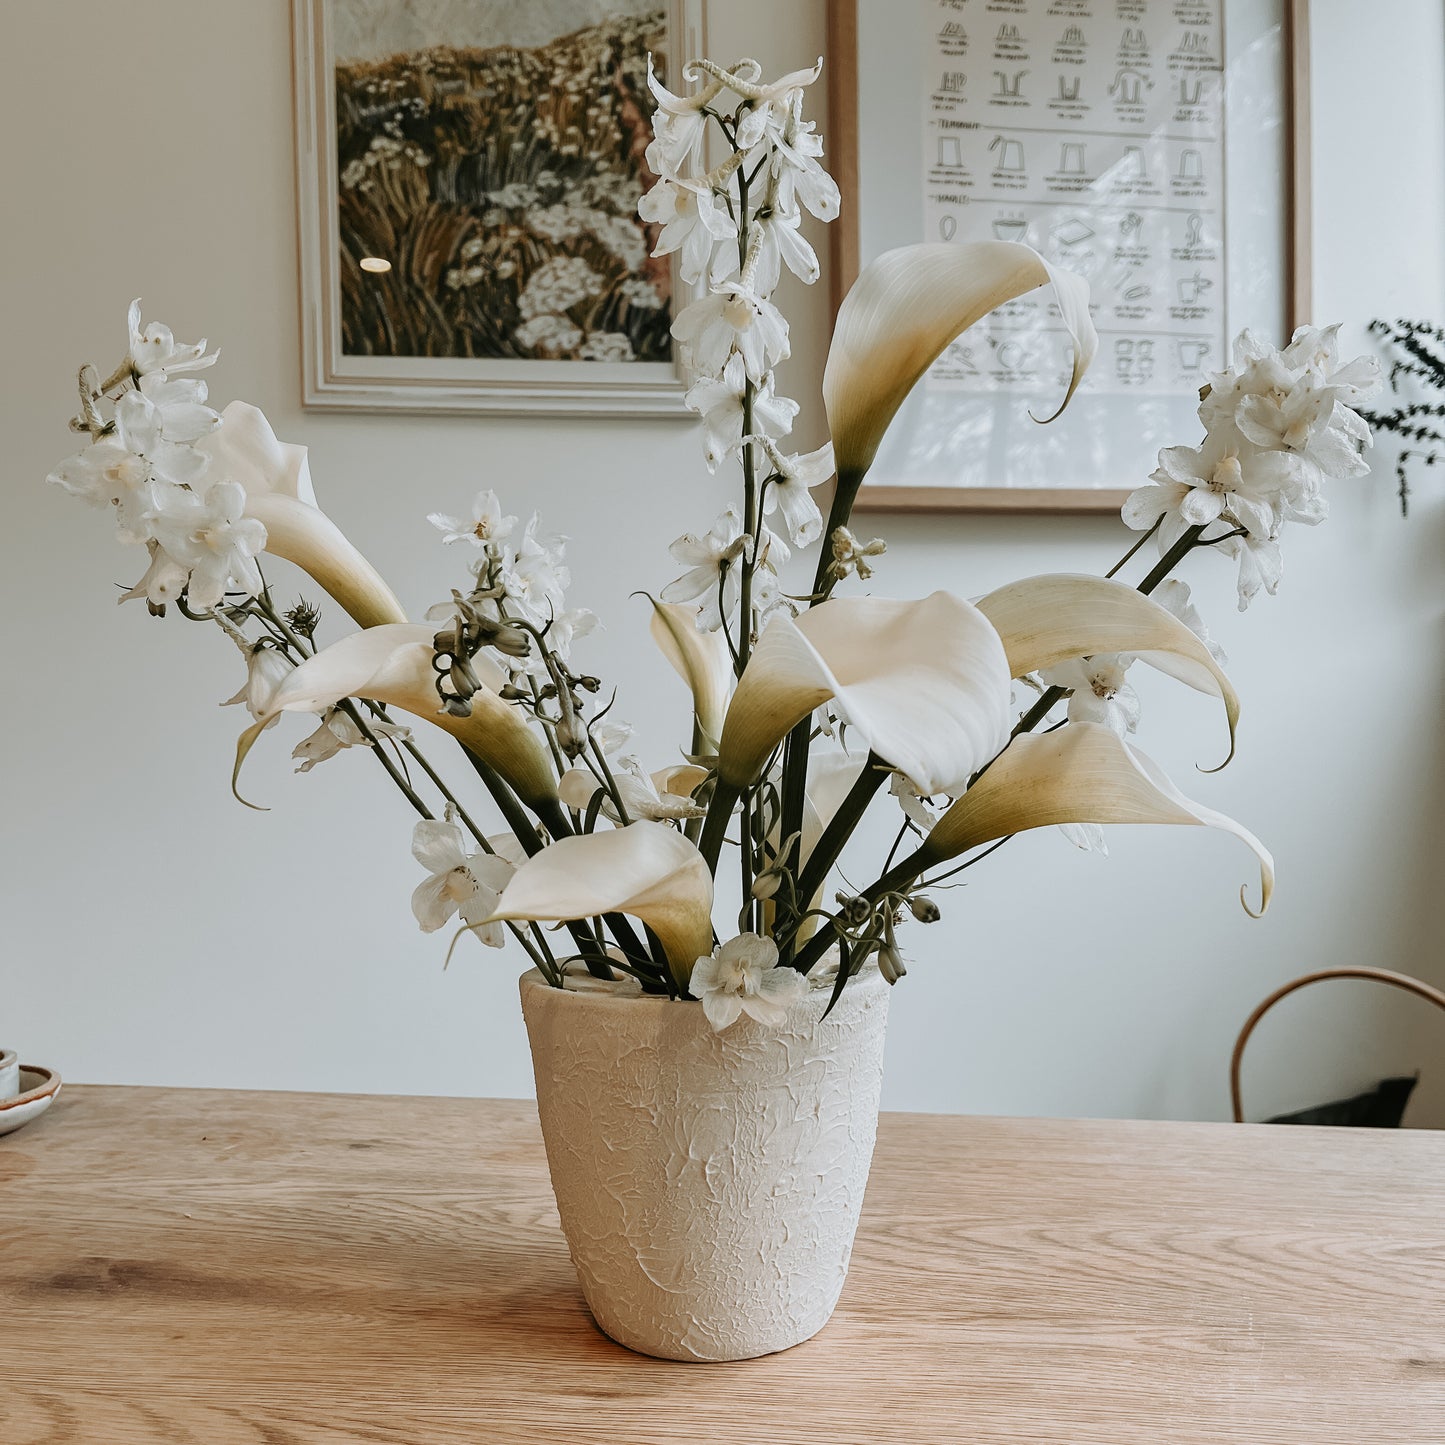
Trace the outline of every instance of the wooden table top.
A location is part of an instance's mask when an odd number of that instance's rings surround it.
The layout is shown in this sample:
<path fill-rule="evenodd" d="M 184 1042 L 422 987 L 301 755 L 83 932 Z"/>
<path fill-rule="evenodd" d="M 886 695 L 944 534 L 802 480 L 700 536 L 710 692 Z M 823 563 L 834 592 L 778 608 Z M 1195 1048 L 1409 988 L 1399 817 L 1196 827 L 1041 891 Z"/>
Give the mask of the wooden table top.
<path fill-rule="evenodd" d="M 694 1365 L 647 1360 L 614 1344 L 592 1326 L 576 1286 L 552 1201 L 532 1103 L 71 1087 L 42 1119 L 0 1142 L 0 1440 L 6 1445 L 116 1445 L 160 1441 L 278 1445 L 740 1442 L 847 1445 L 1024 1442 L 1071 1444 L 1414 1445 L 1445 1441 L 1445 1134 L 1249 1126 L 885 1115 L 849 1281 L 832 1324 L 795 1350 L 740 1365 Z"/>

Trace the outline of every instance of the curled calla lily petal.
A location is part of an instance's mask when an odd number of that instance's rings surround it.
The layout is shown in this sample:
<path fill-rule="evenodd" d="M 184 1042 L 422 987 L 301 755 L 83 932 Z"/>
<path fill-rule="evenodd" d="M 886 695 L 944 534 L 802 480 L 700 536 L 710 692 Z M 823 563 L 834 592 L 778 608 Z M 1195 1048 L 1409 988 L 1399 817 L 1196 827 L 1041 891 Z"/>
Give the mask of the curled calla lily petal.
<path fill-rule="evenodd" d="M 300 566 L 363 628 L 406 622 L 405 611 L 379 574 L 316 504 L 305 447 L 281 442 L 259 408 L 235 400 L 224 409 L 220 426 L 195 443 L 210 459 L 207 481 L 237 481 L 246 492 L 246 514 L 263 523 L 267 533 L 266 551 Z"/>
<path fill-rule="evenodd" d="M 683 835 L 663 823 L 639 821 L 626 828 L 560 838 L 521 866 L 509 882 L 488 921 L 570 921 L 618 912 L 634 915 L 651 929 L 663 947 L 673 976 L 684 989 L 694 962 L 712 952 L 712 876 L 696 847 Z"/>
<path fill-rule="evenodd" d="M 758 780 L 774 748 L 795 724 L 831 698 L 848 722 L 851 734 L 912 780 L 925 795 L 957 791 L 1005 745 L 1009 730 L 1009 671 L 1003 645 L 992 625 L 974 606 L 945 592 L 916 601 L 857 598 L 834 599 L 813 607 L 795 620 L 786 613 L 775 614 L 753 651 L 728 710 L 719 753 L 719 777 L 731 788 L 748 787 Z"/>
<path fill-rule="evenodd" d="M 925 867 L 946 860 L 977 846 L 1029 829 L 1067 823 L 1192 825 L 1217 828 L 1239 838 L 1256 854 L 1261 872 L 1261 901 L 1258 913 L 1243 904 L 1256 917 L 1269 906 L 1274 884 L 1273 859 L 1260 840 L 1234 820 L 1185 797 L 1154 762 L 1099 723 L 1074 723 L 1048 735 L 1020 735 L 934 826 L 915 856 Z"/>
<path fill-rule="evenodd" d="M 864 269 L 840 307 L 825 369 L 823 391 L 840 484 L 855 486 L 872 462 L 887 426 L 918 379 L 959 334 L 1003 303 L 1050 282 L 1075 351 L 1072 376 L 1060 411 L 1072 396 L 1097 348 L 1097 335 L 1089 315 L 1087 282 L 1072 273 L 1055 269 L 1029 246 L 1014 242 L 986 241 L 970 243 L 926 243 L 886 251 Z"/>
<path fill-rule="evenodd" d="M 1052 574 L 1020 580 L 985 596 L 976 604 L 1001 635 L 1014 678 L 1075 658 L 1112 653 L 1127 653 L 1202 692 L 1222 699 L 1230 733 L 1230 753 L 1222 767 L 1233 757 L 1240 699 L 1204 641 L 1153 599 L 1124 584 L 1088 575 Z"/>
<path fill-rule="evenodd" d="M 544 742 L 526 722 L 523 713 L 496 694 L 507 680 L 503 671 L 482 654 L 471 660 L 483 687 L 472 697 L 471 717 L 454 717 L 441 710 L 432 665 L 434 628 L 425 625 L 389 624 L 351 634 L 297 666 L 271 696 L 264 711 L 238 745 L 237 772 L 255 737 L 270 719 L 284 711 L 319 712 L 345 698 L 364 698 L 408 711 L 444 729 L 497 770 L 528 806 L 544 805 L 557 797 L 553 770 Z"/>
<path fill-rule="evenodd" d="M 701 631 L 696 624 L 696 610 L 679 604 L 660 603 L 650 598 L 654 611 L 650 626 L 651 634 L 668 662 L 688 686 L 693 698 L 694 713 L 700 736 L 695 739 L 695 752 L 716 750 L 732 687 L 733 669 L 725 637 L 721 630 L 715 632 Z"/>

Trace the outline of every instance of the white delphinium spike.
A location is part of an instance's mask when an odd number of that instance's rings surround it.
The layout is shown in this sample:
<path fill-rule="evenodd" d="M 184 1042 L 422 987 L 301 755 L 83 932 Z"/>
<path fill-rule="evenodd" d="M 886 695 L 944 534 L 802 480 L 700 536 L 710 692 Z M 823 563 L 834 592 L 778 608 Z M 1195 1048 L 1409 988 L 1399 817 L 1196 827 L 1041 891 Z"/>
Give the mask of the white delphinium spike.
<path fill-rule="evenodd" d="M 1283 569 L 1278 537 L 1285 523 L 1318 524 L 1328 513 L 1322 480 L 1362 475 L 1368 469 L 1363 454 L 1370 443 L 1370 428 L 1352 405 L 1367 397 L 1378 383 L 1378 364 L 1366 356 L 1341 366 L 1338 359 L 1337 328 L 1303 327 L 1282 351 L 1246 330 L 1233 343 L 1230 369 L 1211 375 L 1198 412 L 1207 434 L 1200 446 L 1165 448 L 1149 484 L 1132 492 L 1123 509 L 1125 524 L 1141 530 L 1158 524 L 1158 547 L 1164 553 L 1192 527 L 1206 527 L 1203 537 L 1239 563 L 1238 589 L 1241 610 L 1261 590 L 1275 592 Z"/>
<path fill-rule="evenodd" d="M 737 604 L 740 584 L 739 562 L 751 548 L 751 538 L 743 534 L 742 519 L 736 508 L 730 506 L 717 518 L 708 531 L 700 536 L 688 533 L 677 539 L 669 548 L 670 555 L 689 570 L 668 585 L 660 593 L 662 601 L 672 603 L 697 603 L 698 627 L 708 631 L 717 631 L 722 625 L 724 612 L 731 613 Z"/>

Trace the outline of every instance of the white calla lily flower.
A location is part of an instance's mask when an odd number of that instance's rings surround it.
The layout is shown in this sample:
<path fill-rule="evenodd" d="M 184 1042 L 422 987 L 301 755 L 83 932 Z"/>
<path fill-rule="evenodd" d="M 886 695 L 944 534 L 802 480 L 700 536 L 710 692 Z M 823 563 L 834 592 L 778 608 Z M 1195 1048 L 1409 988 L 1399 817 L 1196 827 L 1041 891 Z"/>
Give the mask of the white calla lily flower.
<path fill-rule="evenodd" d="M 316 504 L 307 458 L 307 447 L 280 442 L 261 410 L 246 403 L 233 400 L 221 414 L 221 425 L 194 443 L 210 460 L 207 484 L 235 482 L 245 490 L 245 515 L 261 522 L 266 530 L 266 550 L 303 568 L 362 628 L 406 622 L 405 612 L 381 576 Z"/>
<path fill-rule="evenodd" d="M 352 634 L 302 662 L 274 692 L 264 712 L 238 743 L 236 773 L 259 732 L 275 715 L 285 711 L 320 713 L 345 698 L 364 698 L 405 710 L 446 730 L 500 773 L 529 807 L 554 803 L 557 797 L 551 762 L 542 739 L 527 724 L 523 713 L 498 695 L 507 675 L 483 654 L 472 659 L 472 666 L 484 686 L 473 696 L 471 717 L 456 717 L 442 711 L 435 685 L 433 629 L 424 625 L 388 624 Z"/>
<path fill-rule="evenodd" d="M 774 748 L 795 724 L 829 699 L 847 719 L 851 733 L 928 794 L 957 791 L 1004 746 L 1009 734 L 1010 667 L 997 631 L 975 606 L 941 591 L 917 602 L 868 598 L 836 598 L 811 608 L 796 619 L 783 612 L 774 616 L 754 649 L 728 710 L 719 755 L 719 778 L 731 788 L 746 788 L 758 780 Z"/>
<path fill-rule="evenodd" d="M 1050 283 L 1074 347 L 1073 372 L 1060 411 L 1070 400 L 1095 353 L 1098 339 L 1088 311 L 1088 284 L 1074 274 L 1053 267 L 1028 246 L 1015 242 L 986 241 L 970 243 L 925 243 L 887 251 L 864 269 L 840 307 L 824 373 L 823 394 L 841 484 L 855 488 L 872 462 L 887 427 L 911 389 L 940 354 L 962 332 L 1003 303 Z"/>
<path fill-rule="evenodd" d="M 1240 706 L 1238 696 L 1209 646 L 1182 621 L 1154 599 L 1120 582 L 1081 574 L 1047 574 L 1010 583 L 979 600 L 977 605 L 1002 637 L 1012 676 L 1021 677 L 1080 659 L 1127 654 L 1224 703 L 1229 728 L 1232 758 Z"/>
<path fill-rule="evenodd" d="M 1059 824 L 1164 824 L 1212 827 L 1233 834 L 1255 853 L 1261 872 L 1261 903 L 1258 913 L 1243 905 L 1255 917 L 1269 906 L 1274 886 L 1273 859 L 1260 840 L 1233 819 L 1187 799 L 1154 762 L 1100 723 L 1080 722 L 1045 735 L 1019 735 L 935 825 L 913 858 L 926 868 L 979 846 L 1022 831 Z"/>
<path fill-rule="evenodd" d="M 559 839 L 519 867 L 488 921 L 570 921 L 618 912 L 634 916 L 652 930 L 664 949 L 669 967 L 680 986 L 685 988 L 695 960 L 711 952 L 713 883 L 710 871 L 696 847 L 680 833 L 663 823 L 640 821 L 627 828 Z"/>
<path fill-rule="evenodd" d="M 696 624 L 696 611 L 685 605 L 652 601 L 653 609 L 650 631 L 662 654 L 688 687 L 692 695 L 696 732 L 693 742 L 693 755 L 715 751 L 720 738 L 733 683 L 733 667 L 725 635 L 720 631 L 703 631 Z"/>

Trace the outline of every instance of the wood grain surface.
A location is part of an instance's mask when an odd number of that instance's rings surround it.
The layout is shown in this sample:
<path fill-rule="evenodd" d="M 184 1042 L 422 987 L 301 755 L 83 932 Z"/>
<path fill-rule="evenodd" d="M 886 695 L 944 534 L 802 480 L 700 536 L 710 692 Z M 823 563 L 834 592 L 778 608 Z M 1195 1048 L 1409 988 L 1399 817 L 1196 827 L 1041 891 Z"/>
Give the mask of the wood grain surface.
<path fill-rule="evenodd" d="M 277 1445 L 739 1442 L 848 1445 L 1049 1442 L 1062 1444 L 1435 1445 L 1445 1441 L 1445 1136 L 1423 1132 L 885 1115 L 850 1278 L 834 1321 L 810 1343 L 743 1365 L 680 1365 L 636 1357 L 603 1337 L 586 1316 L 557 1224 L 532 1103 L 70 1087 L 37 1123 L 0 1142 L 0 1441 L 5 1445 L 136 1445 L 140 1442 Z"/>

